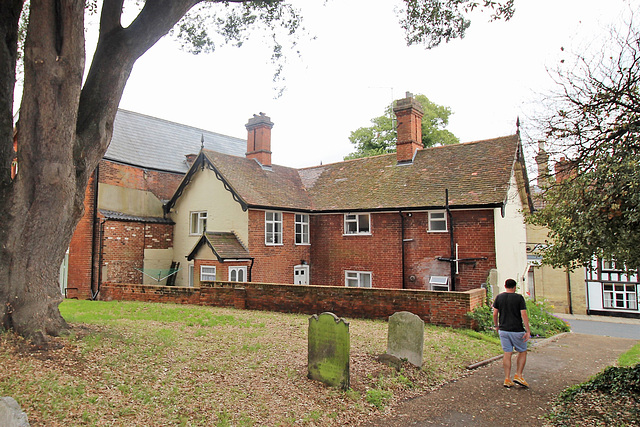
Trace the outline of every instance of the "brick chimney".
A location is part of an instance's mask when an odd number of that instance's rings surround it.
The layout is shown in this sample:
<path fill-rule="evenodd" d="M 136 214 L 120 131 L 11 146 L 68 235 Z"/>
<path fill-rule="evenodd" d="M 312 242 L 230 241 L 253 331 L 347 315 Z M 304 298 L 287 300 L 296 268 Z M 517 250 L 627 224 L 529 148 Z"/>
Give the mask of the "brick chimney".
<path fill-rule="evenodd" d="M 245 126 L 248 132 L 246 157 L 250 159 L 255 159 L 264 167 L 271 167 L 271 130 L 274 124 L 271 122 L 270 118 L 261 112 L 259 115 L 254 115 Z"/>
<path fill-rule="evenodd" d="M 537 164 L 538 172 L 538 186 L 546 186 L 550 183 L 551 179 L 549 168 L 549 156 L 545 149 L 544 145 L 544 141 L 538 141 L 538 153 L 535 158 Z"/>
<path fill-rule="evenodd" d="M 393 110 L 397 118 L 397 163 L 406 163 L 412 161 L 417 150 L 423 149 L 422 138 L 422 118 L 424 113 L 421 105 L 418 101 L 414 99 L 411 93 L 407 92 L 405 98 L 396 101 L 396 105 Z"/>

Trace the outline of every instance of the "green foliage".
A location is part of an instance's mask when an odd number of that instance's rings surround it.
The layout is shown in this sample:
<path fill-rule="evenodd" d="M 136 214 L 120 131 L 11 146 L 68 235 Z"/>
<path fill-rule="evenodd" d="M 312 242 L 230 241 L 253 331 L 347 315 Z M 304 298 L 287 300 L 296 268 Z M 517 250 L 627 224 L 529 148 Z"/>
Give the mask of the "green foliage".
<path fill-rule="evenodd" d="M 366 393 L 366 401 L 380 410 L 384 409 L 384 408 L 393 395 L 391 391 L 378 389 L 369 389 Z"/>
<path fill-rule="evenodd" d="M 640 128 L 638 124 L 640 72 L 640 32 L 631 23 L 626 29 L 613 30 L 610 42 L 605 45 L 602 55 L 590 58 L 575 54 L 575 66 L 566 68 L 571 71 L 557 71 L 556 82 L 559 86 L 557 94 L 547 97 L 549 115 L 542 119 L 541 127 L 551 144 L 549 153 L 553 157 L 567 157 L 572 159 L 561 164 L 561 174 L 549 178 L 542 195 L 545 206 L 527 219 L 530 223 L 548 228 L 550 245 L 542 250 L 543 262 L 556 267 L 574 267 L 590 265 L 593 258 L 615 259 L 619 264 L 634 269 L 640 266 L 640 236 L 637 232 L 640 227 Z"/>
<path fill-rule="evenodd" d="M 499 3 L 493 0 L 474 1 L 470 0 L 405 0 L 405 7 L 403 11 L 406 15 L 400 23 L 406 32 L 407 44 L 424 44 L 428 49 L 456 38 L 463 38 L 470 24 L 465 15 L 479 7 L 493 11 L 491 20 L 510 19 L 514 11 L 514 0 L 508 0 L 503 3 Z M 426 20 L 429 24 L 425 25 Z"/>
<path fill-rule="evenodd" d="M 345 160 L 396 152 L 397 132 L 394 125 L 395 121 L 392 104 L 386 107 L 384 115 L 371 119 L 373 126 L 360 128 L 352 132 L 349 138 L 351 143 L 355 145 L 357 150 L 345 157 Z M 415 99 L 422 105 L 424 112 L 422 123 L 422 142 L 425 147 L 458 143 L 458 138 L 446 129 L 451 111 L 449 107 L 441 106 L 432 102 L 424 95 L 416 95 Z"/>
<path fill-rule="evenodd" d="M 575 398 L 578 394 L 585 392 L 597 391 L 619 395 L 640 394 L 640 363 L 630 367 L 608 367 L 585 383 L 570 387 L 562 392 L 558 398 L 563 401 L 569 402 Z"/>
<path fill-rule="evenodd" d="M 550 310 L 552 308 L 544 301 L 534 301 L 530 299 L 526 299 L 527 309 L 531 331 L 531 336 L 545 338 L 564 332 L 570 331 L 570 327 L 567 322 L 553 315 Z M 478 326 L 477 330 L 495 336 L 496 334 L 493 322 L 493 308 L 489 305 L 484 305 L 466 314 L 469 318 L 476 321 Z"/>

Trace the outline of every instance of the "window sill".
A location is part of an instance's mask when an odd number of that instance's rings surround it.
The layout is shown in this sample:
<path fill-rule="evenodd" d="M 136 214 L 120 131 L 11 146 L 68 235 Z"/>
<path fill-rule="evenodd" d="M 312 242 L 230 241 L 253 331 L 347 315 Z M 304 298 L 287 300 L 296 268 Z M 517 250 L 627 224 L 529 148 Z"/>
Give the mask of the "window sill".
<path fill-rule="evenodd" d="M 350 234 L 343 233 L 343 236 L 372 236 L 372 233 L 348 233 Z"/>

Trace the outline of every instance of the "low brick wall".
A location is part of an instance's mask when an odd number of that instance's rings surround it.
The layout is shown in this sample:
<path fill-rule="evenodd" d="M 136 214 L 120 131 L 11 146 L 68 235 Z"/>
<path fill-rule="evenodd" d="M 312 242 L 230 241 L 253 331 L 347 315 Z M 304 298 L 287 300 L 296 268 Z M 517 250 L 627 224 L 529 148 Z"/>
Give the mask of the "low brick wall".
<path fill-rule="evenodd" d="M 331 312 L 340 317 L 387 319 L 395 312 L 408 311 L 421 317 L 426 323 L 457 328 L 471 327 L 471 321 L 464 315 L 484 303 L 486 290 L 482 289 L 475 289 L 463 292 L 438 292 L 419 290 L 377 289 L 256 283 L 218 282 L 207 282 L 198 288 L 157 286 L 151 285 L 106 283 L 101 286 L 100 299 L 105 301 L 118 300 L 176 303 L 293 313 L 316 314 L 327 311 Z"/>

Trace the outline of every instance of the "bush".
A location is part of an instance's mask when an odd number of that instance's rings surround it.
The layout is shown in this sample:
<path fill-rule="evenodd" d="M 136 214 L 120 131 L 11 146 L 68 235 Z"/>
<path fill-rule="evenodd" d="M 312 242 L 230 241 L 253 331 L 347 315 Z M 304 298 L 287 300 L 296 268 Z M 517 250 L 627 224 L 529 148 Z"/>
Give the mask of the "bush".
<path fill-rule="evenodd" d="M 578 394 L 584 392 L 598 391 L 620 395 L 635 394 L 640 394 L 640 363 L 632 367 L 616 367 L 610 366 L 586 382 L 569 388 L 562 392 L 559 398 L 565 401 L 570 401 Z"/>
<path fill-rule="evenodd" d="M 550 311 L 549 305 L 543 301 L 534 301 L 530 299 L 526 299 L 527 309 L 530 325 L 532 337 L 539 337 L 546 338 L 562 332 L 566 332 L 570 331 L 570 327 L 567 322 L 553 315 Z M 493 319 L 493 308 L 489 305 L 476 308 L 474 311 L 467 313 L 468 317 L 476 322 L 478 331 L 486 333 L 495 334 Z"/>

